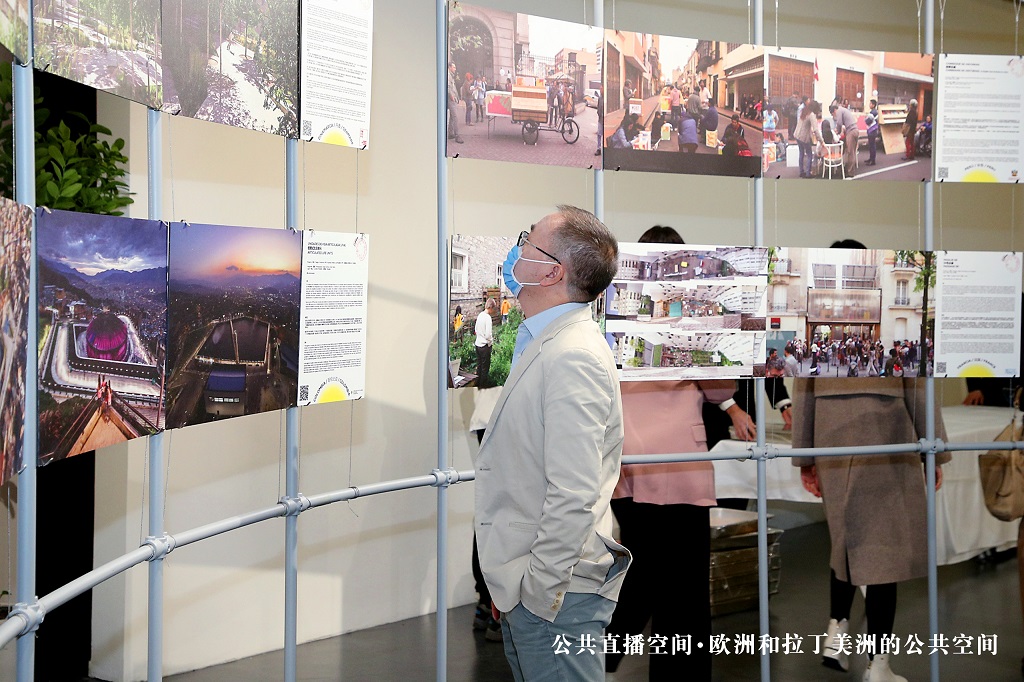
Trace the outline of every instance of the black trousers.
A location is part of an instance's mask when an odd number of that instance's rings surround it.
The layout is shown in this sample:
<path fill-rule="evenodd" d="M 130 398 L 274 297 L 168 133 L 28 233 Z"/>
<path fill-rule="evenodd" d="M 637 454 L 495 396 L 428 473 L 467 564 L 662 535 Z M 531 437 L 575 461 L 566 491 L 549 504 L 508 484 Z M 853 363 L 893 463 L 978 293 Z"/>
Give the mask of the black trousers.
<path fill-rule="evenodd" d="M 477 383 L 477 388 L 486 388 L 492 386 L 489 375 L 492 347 L 490 344 L 483 346 L 476 346 L 477 364 L 477 372 L 478 376 Z"/>
<path fill-rule="evenodd" d="M 667 637 L 666 653 L 648 654 L 650 663 L 649 680 L 711 681 L 711 658 L 709 647 L 711 632 L 710 589 L 710 549 L 709 508 L 687 504 L 665 505 L 638 503 L 631 498 L 612 499 L 611 504 L 621 530 L 621 541 L 633 555 L 633 562 L 626 575 L 615 611 L 605 634 L 611 636 L 618 635 L 618 650 L 622 653 L 625 636 L 641 634 L 649 620 L 652 634 Z M 691 637 L 691 653 L 670 653 L 674 635 Z M 606 653 L 606 669 L 614 672 L 625 655 Z"/>

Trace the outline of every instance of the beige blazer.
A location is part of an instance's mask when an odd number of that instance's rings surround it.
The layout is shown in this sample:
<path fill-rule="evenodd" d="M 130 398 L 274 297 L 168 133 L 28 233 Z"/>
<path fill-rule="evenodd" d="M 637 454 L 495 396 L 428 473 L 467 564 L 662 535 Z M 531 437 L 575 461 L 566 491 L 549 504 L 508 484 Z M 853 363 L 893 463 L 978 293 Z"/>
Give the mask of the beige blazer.
<path fill-rule="evenodd" d="M 535 615 L 552 622 L 562 606 L 565 592 L 596 593 L 615 601 L 631 557 L 621 545 L 611 540 L 612 522 L 609 502 L 619 474 L 623 435 L 621 403 L 614 357 L 586 307 L 560 315 L 527 346 L 508 378 L 487 427 L 476 464 L 475 519 L 480 564 L 494 603 L 501 612 L 509 612 L 520 602 Z"/>

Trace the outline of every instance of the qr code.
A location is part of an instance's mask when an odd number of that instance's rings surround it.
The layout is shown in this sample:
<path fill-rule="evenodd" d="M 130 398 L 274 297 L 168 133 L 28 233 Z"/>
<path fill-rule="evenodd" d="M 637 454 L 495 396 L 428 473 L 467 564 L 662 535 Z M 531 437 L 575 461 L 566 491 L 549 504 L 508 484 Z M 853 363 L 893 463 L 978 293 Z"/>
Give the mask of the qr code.
<path fill-rule="evenodd" d="M 299 387 L 299 396 L 298 400 L 301 402 L 307 402 L 309 399 L 309 385 L 304 385 Z"/>
<path fill-rule="evenodd" d="M 947 374 L 947 362 L 936 362 L 936 374 Z"/>
<path fill-rule="evenodd" d="M 302 137 L 308 137 L 312 135 L 312 121 L 308 120 L 302 120 L 302 131 L 301 133 Z"/>
<path fill-rule="evenodd" d="M 937 178 L 941 180 L 942 179 L 948 179 L 949 175 L 949 168 L 941 166 L 937 168 Z"/>

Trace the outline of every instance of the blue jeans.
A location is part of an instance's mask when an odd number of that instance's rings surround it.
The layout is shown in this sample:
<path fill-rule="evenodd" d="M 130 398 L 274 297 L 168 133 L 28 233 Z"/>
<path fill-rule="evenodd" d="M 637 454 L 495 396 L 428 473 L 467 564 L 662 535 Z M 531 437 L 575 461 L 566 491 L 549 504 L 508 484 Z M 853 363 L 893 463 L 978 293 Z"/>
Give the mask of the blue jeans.
<path fill-rule="evenodd" d="M 799 166 L 801 176 L 809 176 L 811 173 L 811 164 L 813 157 L 812 146 L 810 142 L 802 142 L 798 141 L 799 157 Z"/>
<path fill-rule="evenodd" d="M 561 607 L 554 621 L 549 622 L 533 614 L 520 603 L 511 612 L 502 614 L 501 623 L 505 653 L 516 682 L 602 682 L 605 678 L 605 657 L 603 651 L 603 634 L 615 608 L 615 603 L 597 594 L 566 593 Z"/>

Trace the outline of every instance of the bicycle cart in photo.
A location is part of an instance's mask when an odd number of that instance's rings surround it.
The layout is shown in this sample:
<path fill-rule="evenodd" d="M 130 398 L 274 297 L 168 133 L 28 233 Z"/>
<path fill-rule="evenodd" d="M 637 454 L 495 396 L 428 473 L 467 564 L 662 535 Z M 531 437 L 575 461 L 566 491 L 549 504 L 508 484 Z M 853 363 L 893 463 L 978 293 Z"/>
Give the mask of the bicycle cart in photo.
<path fill-rule="evenodd" d="M 579 139 L 580 133 L 579 125 L 574 121 L 574 107 L 567 113 L 560 111 L 554 117 L 553 125 L 549 125 L 548 94 L 543 80 L 529 79 L 535 84 L 515 84 L 512 88 L 512 121 L 522 124 L 522 134 L 525 144 L 536 144 L 541 131 L 559 132 L 566 144 L 573 144 Z M 558 79 L 547 79 L 553 88 L 557 86 Z M 523 77 L 519 77 L 520 83 L 528 80 Z M 566 83 L 572 82 L 565 79 Z"/>

